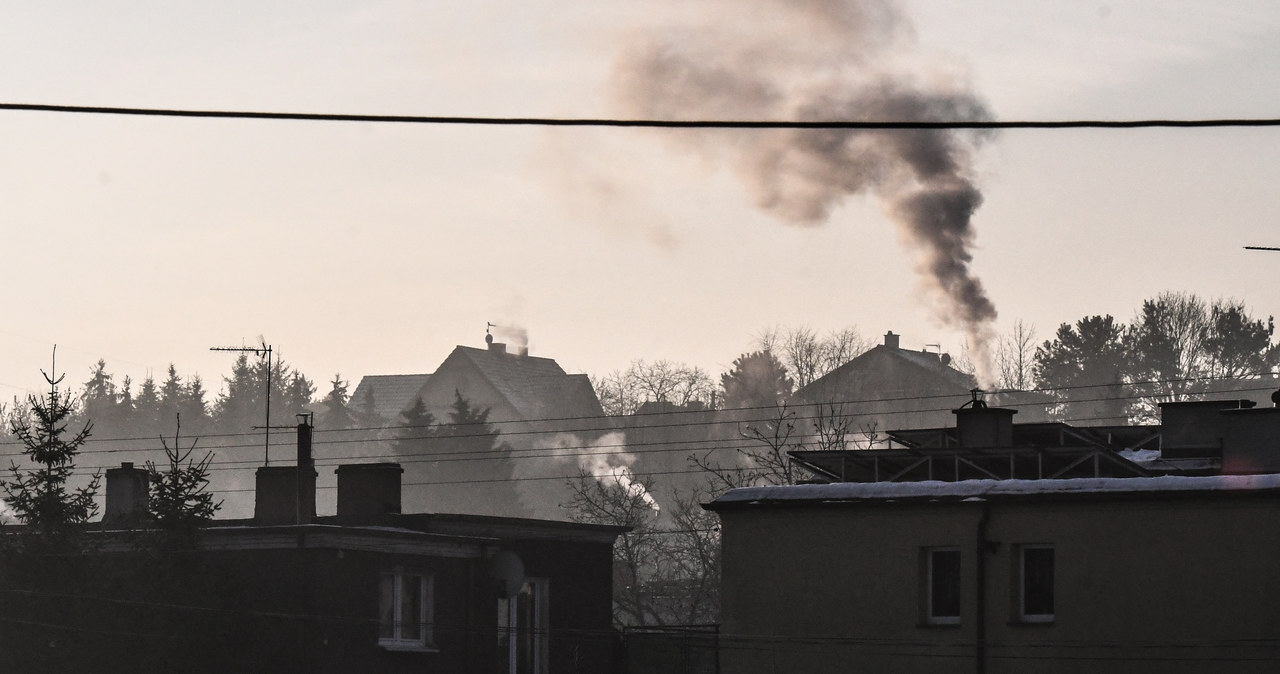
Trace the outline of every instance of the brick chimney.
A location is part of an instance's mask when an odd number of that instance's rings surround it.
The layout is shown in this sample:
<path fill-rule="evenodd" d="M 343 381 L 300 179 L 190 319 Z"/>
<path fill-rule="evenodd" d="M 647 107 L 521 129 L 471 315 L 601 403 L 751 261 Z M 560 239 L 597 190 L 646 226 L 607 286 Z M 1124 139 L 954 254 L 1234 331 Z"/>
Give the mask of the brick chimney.
<path fill-rule="evenodd" d="M 147 470 L 135 467 L 132 462 L 123 462 L 119 468 L 111 468 L 106 471 L 106 485 L 105 504 L 103 520 L 105 524 L 123 525 L 127 526 L 140 524 L 146 517 L 148 513 L 149 483 L 149 474 Z"/>
<path fill-rule="evenodd" d="M 884 346 L 895 349 L 900 349 L 899 342 L 900 336 L 895 334 L 891 331 L 888 331 L 884 337 Z"/>
<path fill-rule="evenodd" d="M 256 478 L 255 520 L 262 524 L 309 524 L 316 515 L 315 496 L 317 475 L 311 455 L 311 432 L 310 415 L 299 415 L 300 422 L 297 427 L 297 466 L 264 466 L 257 469 Z"/>
<path fill-rule="evenodd" d="M 399 463 L 385 462 L 383 463 L 351 464 L 340 465 L 335 471 L 337 478 L 337 513 L 339 520 L 345 522 L 375 520 L 384 514 L 397 514 L 401 512 L 401 476 L 404 470 Z"/>

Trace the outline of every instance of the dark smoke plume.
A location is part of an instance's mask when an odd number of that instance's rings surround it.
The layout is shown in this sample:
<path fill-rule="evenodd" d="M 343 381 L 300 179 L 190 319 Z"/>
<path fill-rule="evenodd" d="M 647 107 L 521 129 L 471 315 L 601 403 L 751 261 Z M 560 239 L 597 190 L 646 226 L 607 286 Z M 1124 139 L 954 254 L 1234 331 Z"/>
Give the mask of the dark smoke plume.
<path fill-rule="evenodd" d="M 626 114 L 642 118 L 912 121 L 984 120 L 992 118 L 983 103 L 963 86 L 905 61 L 911 50 L 910 29 L 894 3 L 874 0 L 728 0 L 693 4 L 709 12 L 700 20 L 686 21 L 637 38 L 616 62 L 615 96 Z M 945 130 L 730 130 L 679 134 L 679 142 L 731 163 L 758 207 L 789 223 L 810 226 L 822 225 L 844 198 L 868 192 L 879 196 L 918 256 L 917 270 L 939 300 L 939 318 L 968 335 L 981 379 L 989 379 L 990 366 L 983 345 L 991 338 L 996 309 L 969 268 L 974 234 L 971 219 L 983 198 L 971 178 L 972 154 L 983 138 L 980 133 Z"/>

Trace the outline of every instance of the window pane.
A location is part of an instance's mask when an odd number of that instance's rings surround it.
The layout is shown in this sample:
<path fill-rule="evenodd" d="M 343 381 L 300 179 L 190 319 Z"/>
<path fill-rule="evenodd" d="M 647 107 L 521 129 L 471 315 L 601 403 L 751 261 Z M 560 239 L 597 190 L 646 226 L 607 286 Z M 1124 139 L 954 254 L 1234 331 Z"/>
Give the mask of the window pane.
<path fill-rule="evenodd" d="M 405 640 L 419 640 L 421 636 L 421 610 L 422 606 L 421 599 L 422 580 L 420 576 L 410 575 L 402 576 L 400 621 L 401 621 L 399 638 Z"/>
<path fill-rule="evenodd" d="M 932 550 L 930 554 L 930 616 L 936 618 L 948 617 L 958 618 L 960 614 L 960 570 L 961 558 L 959 550 Z"/>
<path fill-rule="evenodd" d="M 511 670 L 511 637 L 510 622 L 512 606 L 510 600 L 505 598 L 499 598 L 497 609 L 497 632 L 499 661 L 500 665 L 499 672 L 506 674 Z"/>
<path fill-rule="evenodd" d="M 390 639 L 395 637 L 394 627 L 395 595 L 395 576 L 391 574 L 382 574 L 380 579 L 379 598 L 379 614 L 380 618 L 379 633 L 379 639 Z"/>
<path fill-rule="evenodd" d="M 1023 548 L 1023 614 L 1027 616 L 1050 616 L 1054 614 L 1054 550 L 1050 548 Z"/>
<path fill-rule="evenodd" d="M 526 582 L 516 598 L 516 642 L 515 646 L 516 674 L 533 674 L 535 670 L 534 648 L 535 608 L 535 600 L 534 586 Z"/>

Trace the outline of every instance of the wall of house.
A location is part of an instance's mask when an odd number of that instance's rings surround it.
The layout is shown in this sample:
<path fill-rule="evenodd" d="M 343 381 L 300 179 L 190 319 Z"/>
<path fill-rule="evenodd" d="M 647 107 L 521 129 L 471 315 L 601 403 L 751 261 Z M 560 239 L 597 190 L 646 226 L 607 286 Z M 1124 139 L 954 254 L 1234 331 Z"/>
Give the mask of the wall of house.
<path fill-rule="evenodd" d="M 850 505 L 826 507 L 760 508 L 723 511 L 723 671 L 1036 672 L 1232 672 L 1271 672 L 1280 653 L 1280 613 L 1275 607 L 1280 585 L 1273 563 L 1280 558 L 1280 501 L 1277 497 L 1187 496 L 1154 499 L 991 503 L 985 558 L 985 650 L 983 668 L 978 663 L 978 529 L 984 503 Z M 927 627 L 922 620 L 922 549 L 929 546 L 959 546 L 962 556 L 960 625 Z M 1019 544 L 1053 544 L 1056 565 L 1054 622 L 1046 624 L 1020 624 L 1015 613 L 1016 566 Z"/>

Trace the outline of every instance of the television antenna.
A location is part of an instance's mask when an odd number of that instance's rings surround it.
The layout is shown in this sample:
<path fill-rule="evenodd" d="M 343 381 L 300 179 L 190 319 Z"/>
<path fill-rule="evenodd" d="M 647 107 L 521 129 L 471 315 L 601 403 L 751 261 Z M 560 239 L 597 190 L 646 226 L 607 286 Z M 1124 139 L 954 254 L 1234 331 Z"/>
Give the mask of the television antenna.
<path fill-rule="evenodd" d="M 267 360 L 267 367 L 265 405 L 265 419 L 263 427 L 265 432 L 264 449 L 264 465 L 270 465 L 269 453 L 270 445 L 270 405 L 272 370 L 272 356 L 273 350 L 272 346 L 265 343 L 265 339 L 260 338 L 261 342 L 260 346 L 252 347 L 245 346 L 237 347 L 211 347 L 209 351 L 252 353 L 261 358 L 265 356 Z"/>

